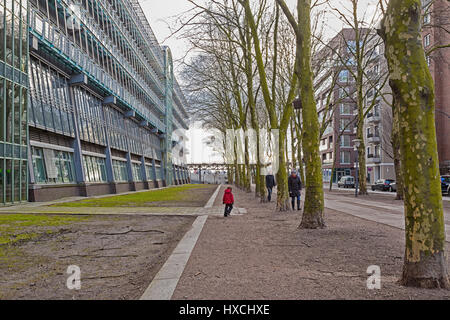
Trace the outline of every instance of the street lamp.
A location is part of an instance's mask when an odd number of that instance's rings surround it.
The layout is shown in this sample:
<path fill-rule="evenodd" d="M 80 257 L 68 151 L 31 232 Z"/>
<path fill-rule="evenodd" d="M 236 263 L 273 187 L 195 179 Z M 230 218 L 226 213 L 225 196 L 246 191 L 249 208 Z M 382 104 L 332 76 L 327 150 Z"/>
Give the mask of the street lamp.
<path fill-rule="evenodd" d="M 296 98 L 293 102 L 293 106 L 295 110 L 301 110 L 302 108 L 302 103 L 300 97 Z"/>
<path fill-rule="evenodd" d="M 354 148 L 355 152 L 356 150 L 356 159 L 355 163 L 356 169 L 355 188 L 355 197 L 357 197 L 358 193 L 358 185 L 359 181 L 358 180 L 359 174 L 358 170 L 359 156 L 358 150 L 361 142 L 361 139 L 355 139 L 353 140 Z"/>

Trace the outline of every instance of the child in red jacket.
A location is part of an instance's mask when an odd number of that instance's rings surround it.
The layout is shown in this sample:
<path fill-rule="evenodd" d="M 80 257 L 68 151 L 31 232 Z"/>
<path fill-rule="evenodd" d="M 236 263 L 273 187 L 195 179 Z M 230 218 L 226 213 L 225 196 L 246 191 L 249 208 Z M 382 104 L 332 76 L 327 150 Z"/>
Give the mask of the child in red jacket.
<path fill-rule="evenodd" d="M 225 206 L 224 217 L 225 217 L 229 216 L 233 208 L 234 200 L 234 198 L 232 193 L 232 189 L 233 188 L 229 187 L 225 190 L 223 198 L 223 204 L 225 204 Z"/>

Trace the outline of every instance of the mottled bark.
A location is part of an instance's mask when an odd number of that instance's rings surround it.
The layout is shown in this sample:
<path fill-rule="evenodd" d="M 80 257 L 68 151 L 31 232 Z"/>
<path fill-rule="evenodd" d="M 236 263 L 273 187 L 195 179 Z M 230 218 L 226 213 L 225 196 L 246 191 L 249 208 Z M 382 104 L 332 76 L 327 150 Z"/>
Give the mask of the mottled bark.
<path fill-rule="evenodd" d="M 300 228 L 323 228 L 325 225 L 323 216 L 324 212 L 324 197 L 323 192 L 322 169 L 319 148 L 319 123 L 317 110 L 314 96 L 313 75 L 311 67 L 311 21 L 310 14 L 311 0 L 298 0 L 298 22 L 299 36 L 297 36 L 297 74 L 299 79 L 300 95 L 302 104 L 303 134 L 303 152 L 306 164 L 305 198 L 304 209 Z"/>
<path fill-rule="evenodd" d="M 391 143 L 393 148 L 394 163 L 394 167 L 396 178 L 396 200 L 403 200 L 404 188 L 403 180 L 403 176 L 401 164 L 400 138 L 399 115 L 399 110 L 400 106 L 396 104 L 395 98 L 393 98 L 392 111 L 393 116 L 392 119 L 393 123 L 392 124 Z"/>
<path fill-rule="evenodd" d="M 405 232 L 406 242 L 403 272 L 401 280 L 402 285 L 430 288 L 449 288 L 449 280 L 447 266 L 444 218 L 440 185 L 435 124 L 434 85 L 426 62 L 421 35 L 421 0 L 391 0 L 387 8 L 386 14 L 382 22 L 380 33 L 385 41 L 385 55 L 388 62 L 390 77 L 390 85 L 394 96 L 399 106 L 399 117 L 401 149 L 401 161 L 403 168 L 404 193 L 405 203 Z"/>
<path fill-rule="evenodd" d="M 285 149 L 286 131 L 281 131 L 280 129 L 279 136 L 279 155 L 278 153 L 279 169 L 276 174 L 277 184 L 277 209 L 280 211 L 286 211 L 290 210 L 289 200 L 288 195 L 288 186 L 287 179 L 288 179 L 286 167 Z"/>

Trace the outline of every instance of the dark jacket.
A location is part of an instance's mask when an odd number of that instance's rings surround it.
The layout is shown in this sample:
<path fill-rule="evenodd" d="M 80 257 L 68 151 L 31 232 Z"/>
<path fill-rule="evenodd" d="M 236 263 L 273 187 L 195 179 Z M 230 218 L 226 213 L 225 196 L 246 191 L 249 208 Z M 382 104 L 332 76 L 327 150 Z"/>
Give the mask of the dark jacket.
<path fill-rule="evenodd" d="M 226 204 L 232 204 L 234 203 L 234 199 L 233 195 L 231 191 L 231 189 L 226 189 L 224 193 L 223 199 L 223 203 Z"/>
<path fill-rule="evenodd" d="M 270 175 L 266 175 L 265 179 L 266 187 L 268 188 L 272 188 L 277 185 L 276 184 L 276 183 L 273 175 L 269 174 Z"/>
<path fill-rule="evenodd" d="M 302 184 L 300 179 L 298 175 L 294 178 L 291 174 L 288 179 L 288 183 L 289 193 L 291 193 L 297 196 L 302 189 Z"/>

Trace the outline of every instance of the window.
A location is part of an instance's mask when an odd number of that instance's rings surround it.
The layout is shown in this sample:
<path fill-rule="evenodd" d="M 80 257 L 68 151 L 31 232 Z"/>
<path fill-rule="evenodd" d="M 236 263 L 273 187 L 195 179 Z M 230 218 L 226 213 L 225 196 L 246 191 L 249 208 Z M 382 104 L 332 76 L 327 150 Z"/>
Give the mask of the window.
<path fill-rule="evenodd" d="M 349 78 L 349 74 L 348 70 L 342 70 L 341 72 L 340 70 L 339 77 L 339 81 L 342 82 L 347 82 Z"/>
<path fill-rule="evenodd" d="M 340 99 L 348 97 L 348 88 L 339 88 L 338 93 L 338 98 L 340 98 Z"/>
<path fill-rule="evenodd" d="M 431 40 L 431 36 L 432 35 L 428 34 L 426 36 L 425 34 L 424 41 L 424 47 L 428 47 L 430 44 Z"/>
<path fill-rule="evenodd" d="M 374 74 L 377 75 L 379 74 L 379 65 L 378 64 L 374 66 L 373 71 Z"/>
<path fill-rule="evenodd" d="M 375 137 L 379 137 L 379 126 L 375 126 L 374 129 L 374 135 Z"/>
<path fill-rule="evenodd" d="M 350 158 L 351 154 L 350 151 L 341 151 L 340 154 L 340 163 L 343 164 L 350 164 Z"/>
<path fill-rule="evenodd" d="M 423 18 L 423 23 L 424 25 L 427 24 L 431 23 L 431 16 L 430 12 L 429 12 L 425 14 Z"/>
<path fill-rule="evenodd" d="M 84 164 L 86 182 L 92 182 L 90 183 L 99 182 L 107 182 L 106 169 L 106 163 L 104 158 L 102 158 L 91 156 L 83 155 L 83 166 Z"/>
<path fill-rule="evenodd" d="M 428 54 L 426 57 L 426 61 L 429 68 L 431 63 L 431 58 Z"/>
<path fill-rule="evenodd" d="M 133 175 L 134 182 L 135 181 L 142 181 L 143 179 L 141 164 L 136 163 L 132 163 Z"/>
<path fill-rule="evenodd" d="M 342 135 L 341 137 L 341 141 L 340 146 L 343 147 L 350 147 L 351 145 L 351 140 L 349 135 Z"/>
<path fill-rule="evenodd" d="M 113 160 L 113 166 L 114 178 L 116 182 L 125 182 L 129 180 L 128 176 L 127 163 L 126 161 Z"/>
<path fill-rule="evenodd" d="M 350 104 L 340 104 L 340 114 L 343 115 L 352 115 L 353 113 L 353 106 Z"/>
<path fill-rule="evenodd" d="M 374 151 L 374 157 L 379 158 L 380 156 L 380 148 L 377 144 L 377 146 L 375 146 Z"/>
<path fill-rule="evenodd" d="M 154 179 L 153 167 L 150 165 L 146 165 L 145 167 L 146 169 L 147 181 L 153 181 Z"/>
<path fill-rule="evenodd" d="M 340 119 L 340 131 L 350 131 L 350 119 L 344 118 L 346 119 Z"/>
<path fill-rule="evenodd" d="M 56 150 L 46 149 L 36 147 L 32 147 L 32 162 L 35 181 L 37 184 L 60 183 L 71 183 L 75 182 L 75 175 L 73 163 L 73 154 L 68 152 Z"/>

